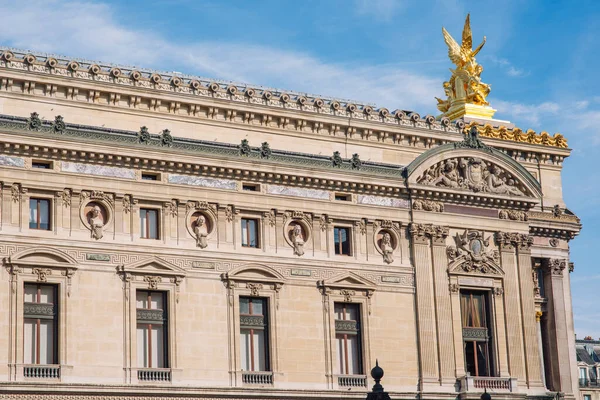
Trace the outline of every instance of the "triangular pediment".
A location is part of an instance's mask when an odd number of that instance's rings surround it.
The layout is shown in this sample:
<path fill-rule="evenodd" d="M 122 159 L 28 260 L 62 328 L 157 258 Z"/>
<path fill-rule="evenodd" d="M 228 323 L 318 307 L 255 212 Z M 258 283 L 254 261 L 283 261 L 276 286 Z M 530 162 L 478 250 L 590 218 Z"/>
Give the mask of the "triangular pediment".
<path fill-rule="evenodd" d="M 247 264 L 235 268 L 221 276 L 225 280 L 260 282 L 270 282 L 283 283 L 285 280 L 284 276 L 278 271 L 271 267 L 260 264 Z"/>
<path fill-rule="evenodd" d="M 77 261 L 73 257 L 66 253 L 56 249 L 48 247 L 33 247 L 16 253 L 9 257 L 9 263 L 15 265 L 25 265 L 29 266 L 73 268 L 77 265 Z"/>
<path fill-rule="evenodd" d="M 185 276 L 185 270 L 159 257 L 154 256 L 129 264 L 119 266 L 119 271 L 128 273 L 137 274 L 164 275 L 181 276 Z"/>
<path fill-rule="evenodd" d="M 347 271 L 323 281 L 320 282 L 320 286 L 328 287 L 343 288 L 351 288 L 365 290 L 369 289 L 372 290 L 376 287 L 376 284 L 368 279 L 361 276 L 351 271 Z"/>
<path fill-rule="evenodd" d="M 455 274 L 490 276 L 504 276 L 504 272 L 500 266 L 494 261 L 489 259 L 478 262 L 474 262 L 470 257 L 464 255 L 455 259 L 448 267 L 448 273 Z"/>

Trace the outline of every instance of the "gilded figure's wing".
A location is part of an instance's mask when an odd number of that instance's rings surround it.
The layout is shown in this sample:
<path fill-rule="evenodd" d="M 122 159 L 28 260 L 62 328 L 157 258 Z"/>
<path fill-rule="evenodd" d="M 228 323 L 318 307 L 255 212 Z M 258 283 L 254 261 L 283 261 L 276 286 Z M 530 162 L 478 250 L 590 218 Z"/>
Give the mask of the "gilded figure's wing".
<path fill-rule="evenodd" d="M 442 28 L 444 39 L 448 47 L 448 55 L 452 62 L 458 66 L 462 65 L 466 61 L 464 55 L 461 48 L 458 44 L 452 37 L 445 28 Z"/>
<path fill-rule="evenodd" d="M 462 38 L 462 47 L 465 51 L 466 54 L 470 54 L 472 49 L 472 33 L 470 25 L 470 14 L 467 14 L 463 31 Z"/>
<path fill-rule="evenodd" d="M 475 57 L 482 48 L 486 42 L 486 37 L 484 36 L 482 43 L 474 50 L 472 51 L 471 56 L 474 57 Z"/>

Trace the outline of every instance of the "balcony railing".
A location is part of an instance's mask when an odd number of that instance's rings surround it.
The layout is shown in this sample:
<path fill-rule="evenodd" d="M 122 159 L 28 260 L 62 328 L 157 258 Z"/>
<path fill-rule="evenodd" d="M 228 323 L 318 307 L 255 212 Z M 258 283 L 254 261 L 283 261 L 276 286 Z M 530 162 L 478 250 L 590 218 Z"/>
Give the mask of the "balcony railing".
<path fill-rule="evenodd" d="M 461 392 L 482 392 L 486 390 L 498 392 L 513 392 L 517 390 L 517 382 L 515 378 L 493 377 L 483 377 L 465 376 L 460 379 Z"/>
<path fill-rule="evenodd" d="M 23 374 L 25 378 L 48 379 L 60 379 L 60 365 L 26 365 L 24 367 Z"/>
<path fill-rule="evenodd" d="M 600 382 L 596 379 L 579 378 L 579 386 L 582 387 L 596 387 L 600 386 Z"/>
<path fill-rule="evenodd" d="M 151 369 L 138 369 L 138 381 L 143 382 L 171 382 L 171 369 L 165 369 L 153 368 Z"/>
<path fill-rule="evenodd" d="M 366 388 L 367 384 L 367 379 L 366 375 L 339 375 L 338 378 L 338 387 L 357 387 Z"/>
<path fill-rule="evenodd" d="M 244 384 L 255 385 L 273 385 L 273 373 L 269 371 L 243 371 L 242 374 L 242 381 Z"/>

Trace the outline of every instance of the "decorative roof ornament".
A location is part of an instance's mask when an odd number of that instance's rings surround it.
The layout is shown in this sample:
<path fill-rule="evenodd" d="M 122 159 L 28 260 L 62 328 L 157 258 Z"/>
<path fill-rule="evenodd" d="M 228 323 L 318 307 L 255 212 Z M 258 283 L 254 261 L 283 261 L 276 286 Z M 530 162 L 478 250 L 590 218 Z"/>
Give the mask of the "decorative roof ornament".
<path fill-rule="evenodd" d="M 442 28 L 445 43 L 448 47 L 448 55 L 451 61 L 456 65 L 456 69 L 450 69 L 452 75 L 450 79 L 442 84 L 444 89 L 447 99 L 436 98 L 438 102 L 437 107 L 447 117 L 453 120 L 464 116 L 491 119 L 496 110 L 490 107 L 486 99 L 490 92 L 490 85 L 486 84 L 481 81 L 482 66 L 477 63 L 475 57 L 483 47 L 486 41 L 485 35 L 482 42 L 473 50 L 472 33 L 470 25 L 470 16 L 468 13 L 462 35 L 462 44 L 458 44 L 445 28 Z"/>
<path fill-rule="evenodd" d="M 479 131 L 476 126 L 471 126 L 468 132 L 463 141 L 454 143 L 454 148 L 469 148 L 480 149 L 492 152 L 491 148 L 482 142 L 479 136 Z"/>

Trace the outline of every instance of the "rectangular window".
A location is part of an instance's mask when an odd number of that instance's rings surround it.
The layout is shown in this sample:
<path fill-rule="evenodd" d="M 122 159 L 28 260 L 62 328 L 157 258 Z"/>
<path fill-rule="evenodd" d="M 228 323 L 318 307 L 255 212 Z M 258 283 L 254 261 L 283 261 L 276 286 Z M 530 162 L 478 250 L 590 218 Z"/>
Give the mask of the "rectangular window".
<path fill-rule="evenodd" d="M 245 191 L 260 191 L 260 186 L 259 184 L 255 184 L 246 183 L 242 184 L 242 190 Z"/>
<path fill-rule="evenodd" d="M 334 199 L 337 201 L 350 201 L 351 199 L 351 195 L 347 194 L 344 194 L 336 193 Z"/>
<path fill-rule="evenodd" d="M 267 299 L 246 297 L 240 297 L 240 349 L 241 369 L 244 371 L 270 371 L 269 354 L 269 339 Z"/>
<path fill-rule="evenodd" d="M 583 398 L 585 400 L 591 400 L 591 395 L 584 395 Z"/>
<path fill-rule="evenodd" d="M 50 230 L 51 228 L 51 223 L 50 200 L 46 199 L 31 198 L 29 204 L 29 229 Z"/>
<path fill-rule="evenodd" d="M 144 180 L 156 181 L 160 180 L 160 174 L 147 172 L 142 172 L 141 179 Z"/>
<path fill-rule="evenodd" d="M 167 300 L 165 292 L 155 291 L 138 290 L 136 293 L 137 331 L 137 346 L 138 368 L 168 368 L 168 325 Z"/>
<path fill-rule="evenodd" d="M 254 219 L 241 218 L 242 238 L 242 247 L 249 247 L 258 248 L 260 247 L 258 231 L 258 221 Z"/>
<path fill-rule="evenodd" d="M 342 375 L 363 375 L 362 364 L 362 344 L 360 318 L 360 306 L 357 304 L 343 303 L 335 303 L 334 307 L 335 317 L 335 322 L 336 344 L 339 372 Z"/>
<path fill-rule="evenodd" d="M 488 293 L 481 291 L 463 291 L 461 293 L 461 306 L 462 326 L 466 371 L 472 376 L 493 376 L 492 368 L 492 354 L 490 322 L 490 311 L 488 297 Z"/>
<path fill-rule="evenodd" d="M 38 161 L 32 160 L 32 168 L 43 169 L 52 169 L 52 165 L 53 166 L 51 161 Z"/>
<path fill-rule="evenodd" d="M 57 287 L 54 285 L 31 284 L 27 283 L 24 286 L 24 364 L 58 364 L 58 320 Z"/>
<path fill-rule="evenodd" d="M 140 209 L 141 233 L 141 238 L 150 239 L 159 239 L 159 221 L 158 210 L 154 209 L 145 209 Z"/>
<path fill-rule="evenodd" d="M 350 228 L 342 227 L 334 227 L 334 235 L 335 255 L 351 255 L 350 244 Z"/>
<path fill-rule="evenodd" d="M 584 387 L 588 385 L 587 373 L 587 369 L 585 368 L 579 368 L 579 385 L 583 387 Z"/>

